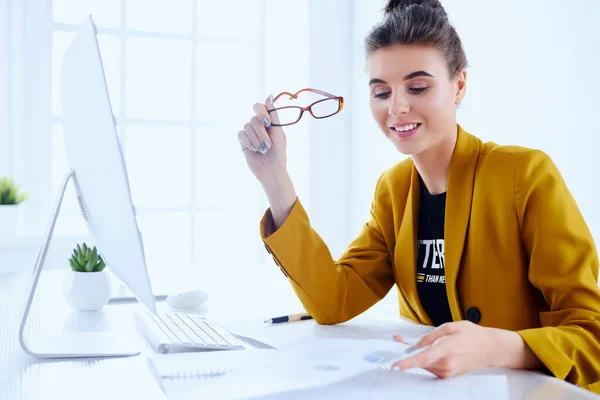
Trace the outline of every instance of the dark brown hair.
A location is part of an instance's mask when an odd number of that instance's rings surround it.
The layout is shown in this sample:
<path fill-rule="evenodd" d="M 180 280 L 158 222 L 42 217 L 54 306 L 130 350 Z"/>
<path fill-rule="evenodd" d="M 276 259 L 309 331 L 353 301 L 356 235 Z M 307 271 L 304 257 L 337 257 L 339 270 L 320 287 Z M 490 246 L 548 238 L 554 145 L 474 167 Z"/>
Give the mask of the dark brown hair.
<path fill-rule="evenodd" d="M 455 29 L 450 23 L 447 15 L 439 0 L 390 0 L 384 10 L 384 19 L 371 30 L 365 39 L 365 49 L 367 57 L 376 50 L 397 44 L 404 45 L 422 45 L 435 47 L 442 52 L 447 62 L 449 75 L 452 79 L 467 66 L 467 59 L 460 39 Z"/>

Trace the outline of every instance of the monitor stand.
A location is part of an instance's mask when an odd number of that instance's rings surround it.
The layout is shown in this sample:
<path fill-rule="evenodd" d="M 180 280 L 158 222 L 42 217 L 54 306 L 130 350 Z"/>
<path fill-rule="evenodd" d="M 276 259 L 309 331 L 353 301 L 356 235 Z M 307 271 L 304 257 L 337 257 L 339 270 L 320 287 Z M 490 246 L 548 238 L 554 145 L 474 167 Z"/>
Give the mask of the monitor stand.
<path fill-rule="evenodd" d="M 19 330 L 19 341 L 21 346 L 26 353 L 35 357 L 46 358 L 68 358 L 129 356 L 140 354 L 143 344 L 139 335 L 120 332 L 64 332 L 48 337 L 35 338 L 26 340 L 24 336 L 25 327 L 31 307 L 32 302 L 47 253 L 68 183 L 72 178 L 78 194 L 79 192 L 75 172 L 70 170 L 63 180 L 45 236 L 44 242 L 38 254 L 28 290 L 28 295 Z"/>

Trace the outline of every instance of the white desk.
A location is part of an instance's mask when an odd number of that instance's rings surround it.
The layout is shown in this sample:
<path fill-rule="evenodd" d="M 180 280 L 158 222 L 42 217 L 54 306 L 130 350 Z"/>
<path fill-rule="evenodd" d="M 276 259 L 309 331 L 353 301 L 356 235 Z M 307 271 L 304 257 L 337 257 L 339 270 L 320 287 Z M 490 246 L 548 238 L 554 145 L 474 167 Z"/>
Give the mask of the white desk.
<path fill-rule="evenodd" d="M 164 395 L 159 389 L 146 365 L 146 354 L 136 357 L 90 360 L 37 360 L 25 354 L 19 346 L 17 332 L 21 306 L 28 274 L 0 274 L 0 320 L 2 324 L 0 330 L 0 399 L 138 399 L 165 399 Z M 95 313 L 78 313 L 70 311 L 60 292 L 60 283 L 43 272 L 26 331 L 26 336 L 47 334 L 61 330 L 126 330 L 133 329 L 132 313 L 141 306 L 134 304 L 109 305 L 103 311 Z M 506 373 L 511 399 L 596 399 L 600 397 L 566 383 L 540 374 L 521 371 L 489 370 L 485 372 Z M 225 306 L 217 312 L 225 318 L 218 318 L 227 326 L 235 326 L 230 318 L 240 311 L 246 320 L 254 318 L 249 310 L 256 309 L 257 304 L 253 304 L 251 299 L 246 299 L 244 303 L 246 308 L 241 310 L 239 304 Z M 370 324 L 368 313 L 352 321 L 356 326 Z M 275 329 L 288 330 L 292 324 L 284 324 L 289 326 Z M 210 311 L 207 317 L 215 319 Z"/>

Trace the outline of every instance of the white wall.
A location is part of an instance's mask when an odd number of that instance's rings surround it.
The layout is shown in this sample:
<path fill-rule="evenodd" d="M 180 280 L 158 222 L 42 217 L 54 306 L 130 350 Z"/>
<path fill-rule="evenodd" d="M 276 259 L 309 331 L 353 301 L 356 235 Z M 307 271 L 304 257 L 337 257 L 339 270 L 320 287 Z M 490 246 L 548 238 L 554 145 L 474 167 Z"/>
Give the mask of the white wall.
<path fill-rule="evenodd" d="M 330 118 L 318 120 L 306 115 L 309 135 L 309 154 L 310 206 L 308 210 L 312 225 L 328 245 L 333 257 L 337 258 L 347 246 L 350 229 L 350 193 L 351 188 L 350 159 L 352 123 L 351 69 L 347 67 L 352 63 L 350 48 L 351 44 L 353 11 L 347 0 L 336 0 L 324 1 L 314 0 L 310 3 L 309 36 L 309 87 L 323 90 L 344 98 L 344 107 L 340 113 Z"/>
<path fill-rule="evenodd" d="M 600 245 L 600 210 L 597 205 L 600 194 L 598 187 L 600 168 L 600 158 L 597 154 L 600 146 L 600 131 L 597 120 L 600 101 L 600 0 L 565 1 L 561 0 L 509 0 L 499 1 L 463 0 L 442 0 L 452 22 L 462 39 L 469 62 L 467 96 L 458 113 L 458 121 L 463 127 L 483 140 L 504 144 L 512 144 L 541 149 L 551 156 L 562 173 L 592 231 L 596 243 Z M 373 122 L 367 105 L 366 77 L 364 73 L 355 79 L 360 88 L 361 104 L 355 111 L 356 115 L 353 158 L 356 175 L 353 201 L 353 232 L 355 235 L 367 218 L 376 180 L 384 169 L 404 158 L 385 139 Z"/>

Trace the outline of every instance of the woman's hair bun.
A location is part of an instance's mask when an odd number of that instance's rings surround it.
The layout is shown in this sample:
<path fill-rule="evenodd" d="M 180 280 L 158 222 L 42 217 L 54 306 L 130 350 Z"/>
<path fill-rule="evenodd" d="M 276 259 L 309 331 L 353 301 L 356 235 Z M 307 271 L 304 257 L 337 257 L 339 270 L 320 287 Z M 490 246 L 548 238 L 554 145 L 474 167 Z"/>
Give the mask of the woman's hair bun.
<path fill-rule="evenodd" d="M 390 0 L 384 9 L 385 14 L 390 14 L 393 10 L 398 9 L 401 11 L 413 5 L 417 5 L 433 9 L 443 9 L 443 7 L 439 0 Z"/>

